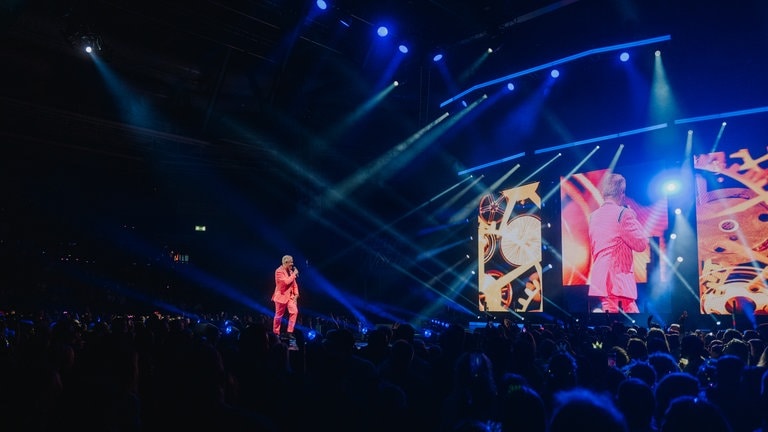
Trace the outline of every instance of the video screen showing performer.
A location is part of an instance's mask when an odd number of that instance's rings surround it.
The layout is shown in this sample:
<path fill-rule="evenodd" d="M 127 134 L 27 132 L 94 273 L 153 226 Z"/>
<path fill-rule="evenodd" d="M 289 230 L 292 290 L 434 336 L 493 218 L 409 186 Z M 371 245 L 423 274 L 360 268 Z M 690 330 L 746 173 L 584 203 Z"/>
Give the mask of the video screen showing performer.
<path fill-rule="evenodd" d="M 613 172 L 607 168 L 573 175 L 561 178 L 561 234 L 562 256 L 562 284 L 564 288 L 589 286 L 592 269 L 592 253 L 590 245 L 589 228 L 590 215 L 603 205 L 605 201 L 601 189 L 605 179 Z M 668 228 L 668 205 L 666 196 L 649 190 L 653 177 L 658 175 L 661 170 L 656 166 L 638 165 L 620 168 L 625 178 L 629 178 L 621 205 L 631 209 L 652 247 L 647 247 L 642 251 L 633 250 L 631 256 L 632 273 L 636 284 L 647 284 L 651 280 L 665 281 L 668 277 L 664 266 L 657 265 L 653 269 L 649 264 L 659 262 L 659 257 L 665 254 L 667 248 L 665 234 Z M 602 305 L 598 303 L 589 309 L 602 312 Z"/>
<path fill-rule="evenodd" d="M 588 221 L 591 259 L 588 296 L 597 298 L 600 303 L 599 311 L 607 313 L 617 313 L 621 311 L 629 313 L 638 313 L 637 298 L 638 298 L 637 285 L 634 274 L 634 263 L 633 254 L 645 252 L 648 247 L 648 237 L 638 220 L 635 211 L 626 205 L 626 180 L 621 174 L 611 173 L 603 177 L 600 190 L 602 201 L 599 207 L 590 214 Z"/>

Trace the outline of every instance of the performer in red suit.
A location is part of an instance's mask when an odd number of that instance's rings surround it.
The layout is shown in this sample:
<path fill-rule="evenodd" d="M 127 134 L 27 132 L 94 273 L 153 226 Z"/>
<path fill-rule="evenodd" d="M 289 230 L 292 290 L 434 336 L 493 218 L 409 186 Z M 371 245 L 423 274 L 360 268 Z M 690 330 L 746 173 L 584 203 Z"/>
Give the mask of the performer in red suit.
<path fill-rule="evenodd" d="M 299 295 L 299 288 L 296 280 L 299 274 L 298 269 L 295 268 L 293 258 L 289 254 L 282 257 L 282 264 L 275 271 L 275 288 L 272 299 L 275 305 L 275 313 L 273 323 L 273 332 L 279 336 L 281 328 L 282 319 L 287 310 L 288 316 L 287 334 L 292 338 L 298 314 L 297 300 Z"/>
<path fill-rule="evenodd" d="M 602 188 L 603 204 L 589 216 L 589 235 L 592 261 L 589 290 L 588 295 L 600 298 L 603 313 L 616 313 L 620 310 L 629 313 L 638 313 L 637 298 L 637 287 L 634 274 L 633 251 L 642 252 L 647 248 L 647 238 L 633 210 L 624 206 L 626 183 L 625 178 L 618 174 L 608 174 L 603 181 Z"/>

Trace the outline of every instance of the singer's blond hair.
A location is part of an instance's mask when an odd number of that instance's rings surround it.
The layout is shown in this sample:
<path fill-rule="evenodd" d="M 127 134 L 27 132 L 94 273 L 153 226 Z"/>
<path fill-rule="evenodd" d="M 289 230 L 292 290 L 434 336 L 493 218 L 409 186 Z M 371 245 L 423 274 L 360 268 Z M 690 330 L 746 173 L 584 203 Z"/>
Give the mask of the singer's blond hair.
<path fill-rule="evenodd" d="M 289 255 L 284 255 L 282 258 L 282 264 L 286 264 L 288 261 L 292 261 L 293 259 L 293 257 Z"/>
<path fill-rule="evenodd" d="M 619 174 L 611 173 L 613 174 L 609 174 L 603 179 L 602 184 L 601 192 L 604 198 L 608 197 L 615 198 L 620 198 L 625 193 L 626 187 L 626 181 L 624 177 Z"/>

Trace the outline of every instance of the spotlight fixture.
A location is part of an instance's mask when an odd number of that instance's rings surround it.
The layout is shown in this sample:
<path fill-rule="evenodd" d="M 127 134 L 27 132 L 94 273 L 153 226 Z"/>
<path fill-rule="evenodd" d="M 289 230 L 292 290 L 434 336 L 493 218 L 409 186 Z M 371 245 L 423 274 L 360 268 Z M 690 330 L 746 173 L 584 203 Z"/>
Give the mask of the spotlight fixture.
<path fill-rule="evenodd" d="M 443 58 L 443 54 L 441 53 L 437 53 L 439 54 L 435 54 L 432 59 L 434 62 L 438 62 L 442 60 Z"/>
<path fill-rule="evenodd" d="M 625 62 L 629 60 L 629 53 L 626 52 L 622 52 L 619 57 L 619 59 L 623 62 Z"/>
<path fill-rule="evenodd" d="M 386 37 L 389 33 L 389 31 L 387 27 L 385 26 L 381 26 L 377 28 L 377 33 L 381 38 Z"/>
<path fill-rule="evenodd" d="M 398 48 L 398 49 L 401 53 L 405 54 L 409 52 L 409 50 L 407 46 L 403 44 L 400 44 Z"/>
<path fill-rule="evenodd" d="M 317 0 L 316 3 L 317 7 L 322 10 L 326 10 L 328 6 L 326 1 L 324 0 Z"/>
<path fill-rule="evenodd" d="M 91 32 L 79 32 L 73 34 L 68 37 L 70 44 L 76 49 L 81 50 L 89 54 L 100 53 L 104 48 L 103 42 L 100 36 Z"/>

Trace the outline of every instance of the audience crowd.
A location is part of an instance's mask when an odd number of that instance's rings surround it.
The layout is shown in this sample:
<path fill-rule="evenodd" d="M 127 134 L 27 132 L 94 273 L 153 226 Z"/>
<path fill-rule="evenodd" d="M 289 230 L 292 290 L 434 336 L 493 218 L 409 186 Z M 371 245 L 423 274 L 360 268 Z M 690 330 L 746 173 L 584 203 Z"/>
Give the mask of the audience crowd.
<path fill-rule="evenodd" d="M 713 332 L 686 329 L 684 321 L 665 329 L 649 320 L 647 327 L 611 322 L 596 327 L 573 324 L 519 326 L 507 320 L 471 330 L 458 323 L 428 338 L 409 323 L 382 324 L 362 335 L 356 323 L 343 320 L 324 320 L 297 327 L 295 341 L 272 334 L 269 316 L 187 318 L 163 315 L 98 317 L 88 314 L 3 312 L 0 316 L 0 417 L 5 431 L 157 431 L 196 430 L 227 431 L 476 431 L 555 432 L 568 431 L 667 432 L 690 431 L 754 432 L 768 430 L 768 326 L 740 330 L 733 328 Z"/>

